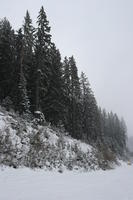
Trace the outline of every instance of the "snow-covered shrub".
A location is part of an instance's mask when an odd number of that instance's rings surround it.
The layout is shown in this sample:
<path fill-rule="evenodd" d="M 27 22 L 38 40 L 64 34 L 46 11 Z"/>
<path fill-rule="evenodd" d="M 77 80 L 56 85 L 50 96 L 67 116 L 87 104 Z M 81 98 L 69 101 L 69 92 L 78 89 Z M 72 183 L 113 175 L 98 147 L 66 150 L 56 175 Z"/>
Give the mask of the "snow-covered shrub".
<path fill-rule="evenodd" d="M 34 113 L 35 119 L 34 117 L 33 122 L 35 125 L 39 125 L 37 124 L 41 125 L 45 125 L 46 123 L 46 121 L 43 113 L 39 111 L 35 111 Z"/>

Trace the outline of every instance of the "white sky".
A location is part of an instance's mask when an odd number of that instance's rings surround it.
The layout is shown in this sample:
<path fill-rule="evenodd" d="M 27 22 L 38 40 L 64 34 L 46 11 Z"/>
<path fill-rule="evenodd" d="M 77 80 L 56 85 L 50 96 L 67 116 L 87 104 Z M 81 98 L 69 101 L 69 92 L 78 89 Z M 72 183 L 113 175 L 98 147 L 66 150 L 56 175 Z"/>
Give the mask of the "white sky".
<path fill-rule="evenodd" d="M 133 109 L 133 91 L 132 87 L 133 83 L 133 68 L 132 70 L 133 62 L 133 0 L 53 0 L 24 0 L 20 1 L 16 0 L 0 0 L 0 18 L 7 17 L 12 24 L 13 28 L 17 28 L 22 25 L 23 18 L 25 15 L 27 9 L 28 9 L 34 22 L 35 22 L 41 5 L 43 5 L 46 11 L 51 28 L 52 26 L 51 32 L 53 36 L 53 40 L 58 48 L 59 48 L 63 57 L 74 55 L 76 60 L 79 71 L 84 71 L 87 75 L 98 102 L 99 106 L 105 107 L 109 112 L 110 110 L 125 118 L 128 128 L 129 135 L 133 135 L 132 117 Z"/>

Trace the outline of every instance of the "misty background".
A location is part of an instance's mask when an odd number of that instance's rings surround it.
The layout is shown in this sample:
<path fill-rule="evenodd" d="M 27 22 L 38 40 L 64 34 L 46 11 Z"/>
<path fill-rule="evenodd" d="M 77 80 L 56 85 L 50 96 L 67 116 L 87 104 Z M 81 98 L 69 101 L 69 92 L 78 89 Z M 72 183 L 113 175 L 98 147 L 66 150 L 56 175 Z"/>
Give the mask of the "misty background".
<path fill-rule="evenodd" d="M 60 50 L 62 57 L 74 55 L 75 59 L 76 59 L 79 72 L 84 71 L 87 75 L 99 106 L 104 107 L 109 111 L 116 112 L 119 116 L 123 116 L 127 124 L 129 136 L 133 135 L 132 117 L 133 109 L 133 91 L 132 87 L 133 83 L 133 14 L 133 4 L 132 0 L 95 0 L 91 1 L 85 0 L 44 0 L 25 0 L 21 1 L 15 0 L 5 0 L 1 2 L 0 11 L 0 18 L 7 17 L 15 29 L 21 26 L 27 9 L 29 10 L 32 20 L 33 18 L 34 25 L 40 8 L 43 5 L 46 11 L 48 19 L 50 23 L 53 40 L 56 44 L 56 45 Z"/>

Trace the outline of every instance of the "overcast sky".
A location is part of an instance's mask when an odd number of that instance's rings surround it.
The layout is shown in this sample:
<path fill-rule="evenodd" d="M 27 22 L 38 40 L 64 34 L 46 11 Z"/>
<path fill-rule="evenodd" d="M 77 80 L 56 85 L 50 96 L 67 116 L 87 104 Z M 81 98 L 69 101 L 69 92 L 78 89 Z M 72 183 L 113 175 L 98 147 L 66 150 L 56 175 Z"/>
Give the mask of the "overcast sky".
<path fill-rule="evenodd" d="M 118 113 L 119 116 L 123 116 L 127 123 L 129 135 L 133 135 L 133 81 L 133 0 L 44 0 L 21 0 L 23 1 L 15 0 L 1 0 L 0 5 L 0 18 L 7 17 L 15 29 L 22 25 L 23 19 L 27 9 L 28 9 L 35 24 L 39 9 L 43 5 L 46 11 L 51 28 L 52 26 L 51 32 L 53 36 L 53 40 L 61 51 L 62 57 L 74 55 L 76 60 L 79 71 L 84 71 L 88 77 L 92 88 L 95 94 L 98 103 L 101 107 L 105 107 L 108 111 L 112 110 L 114 112 Z"/>

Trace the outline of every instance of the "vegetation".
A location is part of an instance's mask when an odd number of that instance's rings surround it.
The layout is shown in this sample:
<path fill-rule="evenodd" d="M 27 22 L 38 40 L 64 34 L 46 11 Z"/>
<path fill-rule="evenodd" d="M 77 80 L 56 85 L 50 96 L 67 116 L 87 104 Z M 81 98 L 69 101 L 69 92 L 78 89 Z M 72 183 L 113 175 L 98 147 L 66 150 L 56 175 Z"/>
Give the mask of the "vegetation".
<path fill-rule="evenodd" d="M 34 28 L 28 10 L 24 19 L 24 23 L 16 33 L 11 26 L 9 21 L 5 18 L 0 21 L 0 101 L 2 106 L 6 107 L 7 111 L 13 109 L 21 115 L 25 115 L 28 119 L 40 112 L 44 115 L 47 122 L 51 123 L 52 126 L 61 126 L 74 138 L 79 139 L 99 148 L 99 151 L 105 152 L 106 148 L 106 158 L 112 159 L 116 156 L 122 157 L 124 155 L 126 148 L 126 126 L 124 120 L 120 120 L 116 114 L 108 113 L 104 110 L 99 109 L 95 98 L 86 75 L 82 72 L 79 78 L 76 62 L 73 56 L 64 58 L 63 62 L 61 58 L 60 52 L 52 41 L 52 37 L 50 33 L 50 28 L 44 8 L 41 6 L 37 20 L 37 27 Z M 33 147 L 32 152 L 37 148 L 41 148 L 45 151 L 43 144 L 38 144 L 38 139 L 35 137 L 32 144 Z"/>

